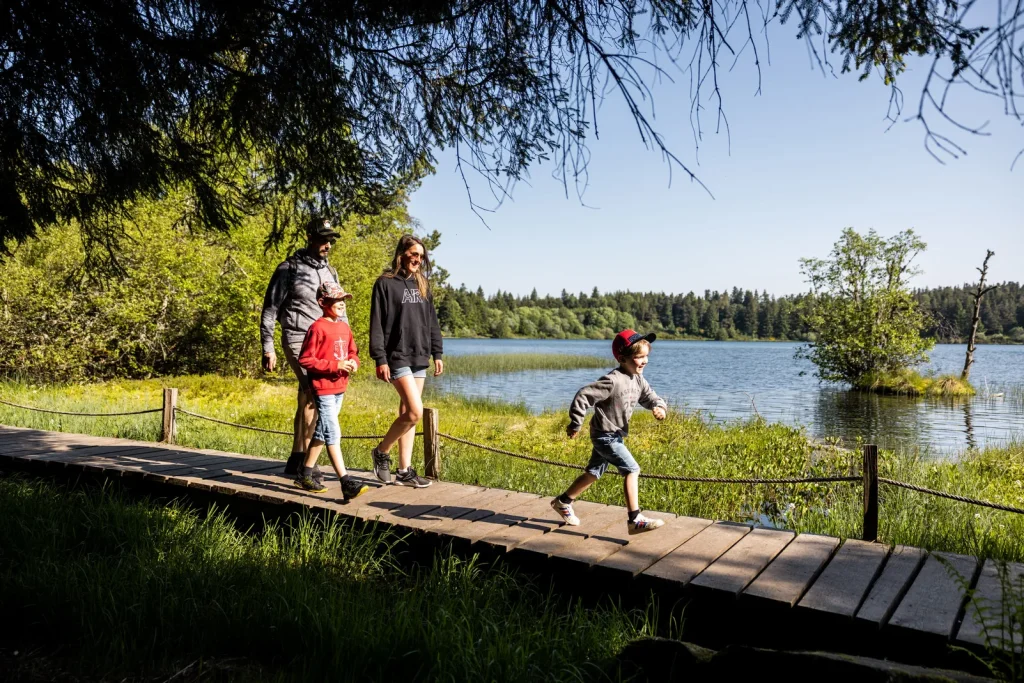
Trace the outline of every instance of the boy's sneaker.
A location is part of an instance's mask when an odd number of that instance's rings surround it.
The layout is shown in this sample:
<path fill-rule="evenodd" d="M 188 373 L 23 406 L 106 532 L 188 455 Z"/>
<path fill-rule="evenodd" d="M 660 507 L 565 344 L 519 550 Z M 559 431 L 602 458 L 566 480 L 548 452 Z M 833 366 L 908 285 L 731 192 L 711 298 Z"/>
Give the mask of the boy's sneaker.
<path fill-rule="evenodd" d="M 391 458 L 389 454 L 379 452 L 375 447 L 372 451 L 372 458 L 374 473 L 378 480 L 386 484 L 391 483 L 392 478 L 390 470 Z"/>
<path fill-rule="evenodd" d="M 627 522 L 628 534 L 632 535 L 649 531 L 659 528 L 665 524 L 664 520 L 655 518 L 647 518 L 642 514 L 638 514 L 634 519 Z"/>
<path fill-rule="evenodd" d="M 328 489 L 322 482 L 315 479 L 311 476 L 300 475 L 294 480 L 296 486 L 303 489 L 308 492 L 313 493 L 325 493 Z"/>
<path fill-rule="evenodd" d="M 341 480 L 341 489 L 344 501 L 347 502 L 365 492 L 369 489 L 368 485 L 360 481 L 354 479 L 349 476 Z"/>
<path fill-rule="evenodd" d="M 429 487 L 433 482 L 417 475 L 415 469 L 410 466 L 406 472 L 396 472 L 395 482 L 397 485 L 410 486 L 416 488 L 422 488 Z"/>
<path fill-rule="evenodd" d="M 559 514 L 566 525 L 575 526 L 580 525 L 580 520 L 575 514 L 572 505 L 563 503 L 556 497 L 551 502 L 551 507 Z"/>

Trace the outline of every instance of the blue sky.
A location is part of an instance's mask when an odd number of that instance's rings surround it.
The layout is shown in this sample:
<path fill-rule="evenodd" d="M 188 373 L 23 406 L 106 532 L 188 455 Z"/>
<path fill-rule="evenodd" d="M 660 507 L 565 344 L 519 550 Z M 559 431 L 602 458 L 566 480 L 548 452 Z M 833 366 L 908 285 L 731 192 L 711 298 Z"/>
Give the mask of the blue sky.
<path fill-rule="evenodd" d="M 887 131 L 888 88 L 876 77 L 860 83 L 855 73 L 824 76 L 812 67 L 803 43 L 793 38 L 793 28 L 773 26 L 770 65 L 762 69 L 762 93 L 755 97 L 756 73 L 749 59 L 724 77 L 723 94 L 732 137 L 714 133 L 714 103 L 706 101 L 705 138 L 696 149 L 689 119 L 688 75 L 655 87 L 655 124 L 677 156 L 694 170 L 715 197 L 674 169 L 673 178 L 658 152 L 645 149 L 619 97 L 609 98 L 597 113 L 601 139 L 591 141 L 590 183 L 581 201 L 551 176 L 552 166 L 538 166 L 496 213 L 486 215 L 486 226 L 474 215 L 450 153 L 440 152 L 436 171 L 412 197 L 411 210 L 425 230 L 440 230 L 443 243 L 433 257 L 451 273 L 450 283 L 525 294 L 535 287 L 541 293 L 620 290 L 681 292 L 738 287 L 784 294 L 807 290 L 797 264 L 801 256 L 826 256 L 844 226 L 888 235 L 913 227 L 928 244 L 915 286 L 935 286 L 973 281 L 986 248 L 995 250 L 989 273 L 993 281 L 1024 279 L 1024 158 L 1011 170 L 1011 163 L 1024 144 L 1021 126 L 1002 114 L 1002 102 L 963 91 L 955 105 L 966 123 L 989 122 L 990 138 L 942 129 L 969 151 L 967 155 L 940 165 L 925 151 L 923 128 L 916 122 L 901 122 Z M 899 79 L 906 98 L 905 115 L 915 110 L 927 63 L 917 62 Z M 484 185 L 473 190 L 480 204 L 490 198 Z"/>

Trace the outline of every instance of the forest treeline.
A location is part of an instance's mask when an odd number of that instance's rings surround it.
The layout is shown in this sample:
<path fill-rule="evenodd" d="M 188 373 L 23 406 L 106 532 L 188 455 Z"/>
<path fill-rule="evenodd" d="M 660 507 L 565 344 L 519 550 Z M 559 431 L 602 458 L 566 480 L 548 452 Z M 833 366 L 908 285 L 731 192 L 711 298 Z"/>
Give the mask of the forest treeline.
<path fill-rule="evenodd" d="M 756 290 L 706 291 L 701 295 L 628 292 L 600 293 L 596 287 L 590 294 L 562 292 L 560 296 L 538 296 L 536 290 L 523 297 L 500 291 L 487 297 L 481 288 L 472 291 L 463 285 L 458 288 L 447 287 L 439 301 L 439 317 L 443 331 L 450 336 L 570 338 L 610 339 L 620 329 L 631 328 L 656 332 L 666 338 L 722 340 L 814 340 L 803 315 L 814 300 L 810 293 L 777 297 Z M 940 342 L 962 342 L 969 335 L 973 305 L 969 285 L 915 290 L 914 295 L 929 320 L 923 334 Z M 1024 286 L 1015 282 L 1004 282 L 983 297 L 979 341 L 991 343 L 1024 343 Z"/>

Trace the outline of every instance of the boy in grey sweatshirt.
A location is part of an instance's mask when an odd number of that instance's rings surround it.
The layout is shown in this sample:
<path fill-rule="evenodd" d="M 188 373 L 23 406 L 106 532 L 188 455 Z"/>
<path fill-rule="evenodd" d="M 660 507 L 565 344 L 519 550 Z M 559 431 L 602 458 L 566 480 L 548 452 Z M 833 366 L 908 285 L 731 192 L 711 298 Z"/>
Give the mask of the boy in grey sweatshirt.
<path fill-rule="evenodd" d="M 667 403 L 653 391 L 642 374 L 647 363 L 651 344 L 656 338 L 655 334 L 642 335 L 628 329 L 619 333 L 613 341 L 613 354 L 619 362 L 619 367 L 578 391 L 569 409 L 570 421 L 566 431 L 569 438 L 575 438 L 579 432 L 588 409 L 593 405 L 594 415 L 590 424 L 590 434 L 593 450 L 584 474 L 580 475 L 563 494 L 552 500 L 551 505 L 567 525 L 580 525 L 572 506 L 573 501 L 602 476 L 609 464 L 615 465 L 624 478 L 624 486 L 628 515 L 627 525 L 629 534 L 646 532 L 664 525 L 664 520 L 644 516 L 640 510 L 638 498 L 638 476 L 641 469 L 623 441 L 628 434 L 629 421 L 637 404 L 652 411 L 656 419 L 662 420 L 666 418 Z"/>

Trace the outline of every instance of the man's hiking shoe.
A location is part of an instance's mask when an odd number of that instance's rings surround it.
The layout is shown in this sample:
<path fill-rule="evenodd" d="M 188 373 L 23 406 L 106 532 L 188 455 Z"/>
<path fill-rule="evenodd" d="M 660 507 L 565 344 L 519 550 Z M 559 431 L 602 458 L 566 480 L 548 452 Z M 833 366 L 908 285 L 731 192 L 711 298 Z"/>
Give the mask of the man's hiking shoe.
<path fill-rule="evenodd" d="M 287 460 L 284 471 L 284 475 L 293 475 L 298 476 L 300 467 L 304 464 L 306 453 L 292 453 Z M 323 475 L 318 465 L 314 463 L 313 470 L 313 478 L 321 482 L 323 481 Z"/>
<path fill-rule="evenodd" d="M 301 475 L 294 480 L 296 486 L 303 489 L 308 492 L 313 493 L 324 493 L 329 489 L 320 481 L 310 476 L 305 476 Z"/>
<path fill-rule="evenodd" d="M 551 506 L 560 516 L 566 525 L 575 526 L 580 525 L 580 520 L 575 514 L 572 505 L 563 503 L 556 497 L 551 502 Z"/>
<path fill-rule="evenodd" d="M 285 465 L 284 472 L 285 475 L 297 475 L 305 457 L 305 453 L 291 453 Z"/>
<path fill-rule="evenodd" d="M 357 497 L 368 490 L 369 486 L 362 482 L 349 477 L 341 480 L 341 489 L 344 501 L 347 502 Z"/>
<path fill-rule="evenodd" d="M 661 527 L 665 524 L 664 519 L 648 518 L 639 513 L 635 519 L 627 521 L 628 533 L 632 535 L 654 530 Z"/>
<path fill-rule="evenodd" d="M 372 451 L 372 458 L 374 473 L 378 480 L 386 484 L 391 483 L 392 478 L 390 470 L 391 462 L 391 458 L 389 454 L 385 453 L 380 453 L 375 447 Z"/>
<path fill-rule="evenodd" d="M 430 486 L 432 482 L 422 477 L 418 476 L 414 468 L 410 467 L 405 473 L 399 472 L 396 473 L 395 482 L 397 485 L 408 486 L 416 488 L 425 488 Z"/>

